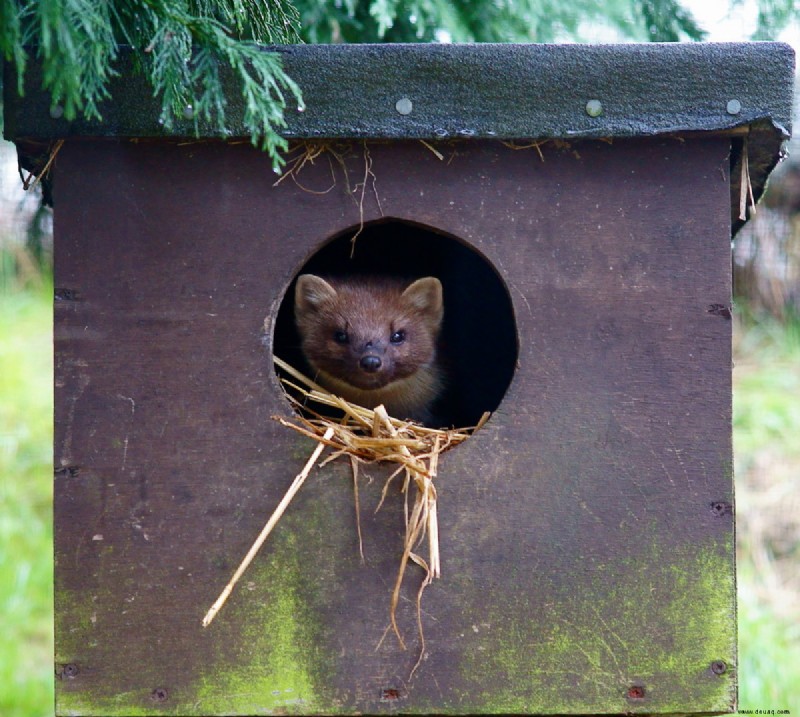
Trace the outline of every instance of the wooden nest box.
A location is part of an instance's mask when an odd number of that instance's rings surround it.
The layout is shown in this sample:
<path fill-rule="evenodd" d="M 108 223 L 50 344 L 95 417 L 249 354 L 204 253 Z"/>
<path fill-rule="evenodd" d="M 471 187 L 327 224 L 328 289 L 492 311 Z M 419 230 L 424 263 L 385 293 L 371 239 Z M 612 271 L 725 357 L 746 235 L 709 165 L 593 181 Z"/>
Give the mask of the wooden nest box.
<path fill-rule="evenodd" d="M 5 127 L 26 165 L 40 168 L 55 140 L 65 140 L 49 170 L 55 207 L 55 573 L 57 708 L 58 715 L 477 714 L 723 713 L 735 709 L 737 675 L 731 422 L 731 236 L 751 212 L 789 134 L 794 54 L 782 44 L 600 46 L 302 46 L 277 48 L 305 98 L 305 112 L 288 111 L 285 134 L 293 143 L 282 182 L 266 156 L 246 143 L 193 137 L 193 124 L 167 134 L 159 124 L 156 105 L 125 54 L 101 124 L 53 118 L 32 67 L 25 98 L 14 97 L 16 82 L 6 78 Z M 376 514 L 387 471 L 369 467 L 359 486 L 364 560 L 359 557 L 350 465 L 337 460 L 314 472 L 211 627 L 200 621 L 315 445 L 270 418 L 294 415 L 273 369 L 272 355 L 300 361 L 291 301 L 297 275 L 350 271 L 438 276 L 445 290 L 446 422 L 466 426 L 491 409 L 488 424 L 439 460 L 438 489 L 442 578 L 427 589 L 421 611 L 425 642 L 422 660 L 415 604 L 421 576 L 409 568 L 397 615 L 407 650 L 390 633 L 388 604 L 402 543 L 404 501 L 393 483 Z M 242 110 L 230 96 L 229 118 Z"/>

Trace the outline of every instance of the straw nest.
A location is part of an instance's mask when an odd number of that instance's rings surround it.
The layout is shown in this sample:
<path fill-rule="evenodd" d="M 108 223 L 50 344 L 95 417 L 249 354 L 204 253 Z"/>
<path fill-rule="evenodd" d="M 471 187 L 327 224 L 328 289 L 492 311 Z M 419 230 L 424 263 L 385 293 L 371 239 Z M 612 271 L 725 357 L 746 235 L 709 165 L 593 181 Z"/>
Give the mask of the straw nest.
<path fill-rule="evenodd" d="M 425 573 L 416 600 L 417 623 L 420 642 L 420 657 L 412 672 L 417 668 L 424 654 L 424 637 L 421 618 L 421 600 L 423 592 L 433 579 L 440 577 L 441 565 L 438 534 L 436 478 L 440 453 L 462 442 L 485 423 L 490 414 L 485 413 L 476 427 L 467 429 L 432 429 L 410 421 L 399 420 L 388 415 L 383 405 L 371 410 L 351 403 L 330 393 L 276 356 L 275 363 L 284 375 L 281 380 L 287 388 L 287 397 L 299 410 L 292 420 L 279 416 L 272 417 L 285 426 L 317 441 L 317 445 L 303 469 L 297 476 L 223 592 L 204 618 L 203 626 L 210 624 L 237 582 L 315 465 L 323 466 L 341 457 L 349 460 L 352 469 L 359 549 L 362 545 L 358 491 L 359 470 L 363 464 L 386 463 L 397 465 L 384 485 L 378 510 L 384 502 L 390 485 L 395 478 L 401 477 L 401 490 L 405 497 L 405 532 L 404 543 L 390 603 L 390 625 L 403 649 L 406 645 L 395 619 L 403 580 L 409 561 L 419 566 Z M 336 409 L 342 413 L 342 418 L 334 419 L 320 414 L 312 405 Z M 427 556 L 423 557 L 419 549 L 427 544 Z M 321 457 L 326 449 L 330 449 L 329 456 Z"/>

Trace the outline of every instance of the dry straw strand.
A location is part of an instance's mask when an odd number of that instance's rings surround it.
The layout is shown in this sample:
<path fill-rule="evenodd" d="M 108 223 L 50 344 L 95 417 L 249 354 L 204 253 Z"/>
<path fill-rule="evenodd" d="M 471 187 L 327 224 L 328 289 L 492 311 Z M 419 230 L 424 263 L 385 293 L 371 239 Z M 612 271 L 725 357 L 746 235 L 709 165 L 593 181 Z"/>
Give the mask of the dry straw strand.
<path fill-rule="evenodd" d="M 287 507 L 302 485 L 325 447 L 324 443 L 320 441 L 301 472 L 297 475 L 289 489 L 267 522 L 265 526 L 228 583 L 218 598 L 206 614 L 202 622 L 203 627 L 207 627 L 211 622 L 224 604 L 234 587 L 249 565 L 268 536 L 277 524 Z M 333 435 L 333 430 L 329 428 L 322 437 L 327 440 Z"/>
<path fill-rule="evenodd" d="M 55 143 L 46 163 L 39 173 L 34 176 L 34 172 L 30 172 L 27 177 L 23 179 L 23 189 L 26 191 L 32 191 L 42 180 L 48 176 L 50 169 L 63 145 L 65 140 L 62 139 L 55 142 Z M 31 182 L 31 177 L 35 178 L 33 182 Z"/>
<path fill-rule="evenodd" d="M 749 169 L 749 162 L 748 141 L 746 136 L 742 144 L 741 162 L 740 201 L 739 220 L 747 221 L 747 210 L 750 209 L 751 216 L 756 213 L 756 209 Z"/>
<path fill-rule="evenodd" d="M 349 457 L 353 478 L 356 518 L 360 557 L 364 560 L 358 488 L 360 465 L 372 463 L 395 463 L 397 467 L 385 482 L 377 509 L 384 503 L 389 485 L 397 475 L 403 474 L 402 491 L 405 495 L 405 535 L 402 554 L 390 603 L 390 629 L 394 632 L 400 645 L 405 649 L 405 643 L 397 622 L 396 613 L 406 569 L 410 560 L 425 572 L 416 599 L 416 615 L 420 646 L 420 654 L 411 674 L 420 666 L 425 650 L 421 605 L 422 595 L 426 587 L 442 573 L 438 536 L 437 493 L 434 485 L 440 453 L 468 438 L 490 415 L 485 413 L 475 429 L 435 429 L 390 417 L 382 405 L 372 410 L 349 402 L 330 393 L 277 356 L 274 363 L 283 373 L 281 381 L 303 400 L 287 392 L 288 397 L 302 412 L 292 420 L 279 416 L 272 417 L 283 425 L 317 442 L 315 450 L 292 484 L 220 596 L 203 619 L 203 627 L 211 622 L 307 477 L 315 464 L 322 466 L 342 456 Z M 340 410 L 344 417 L 335 420 L 319 414 L 308 407 L 308 402 Z M 417 552 L 427 536 L 427 560 Z M 416 489 L 412 506 L 409 511 L 409 496 L 412 486 Z M 333 452 L 320 462 L 320 457 L 327 446 Z"/>
<path fill-rule="evenodd" d="M 364 463 L 395 463 L 397 467 L 386 480 L 376 511 L 384 504 L 391 481 L 403 473 L 402 491 L 405 495 L 405 534 L 402 554 L 390 602 L 390 627 L 402 648 L 406 648 L 396 617 L 405 572 L 410 561 L 421 567 L 425 574 L 417 595 L 417 621 L 421 647 L 420 661 L 424 652 L 424 635 L 422 629 L 421 599 L 425 588 L 441 574 L 437 505 L 437 493 L 434 482 L 438 469 L 439 456 L 445 450 L 465 440 L 471 433 L 484 425 L 490 414 L 485 413 L 474 429 L 434 429 L 391 417 L 381 405 L 372 410 L 348 402 L 326 391 L 278 357 L 274 357 L 275 364 L 296 382 L 282 377 L 282 382 L 301 394 L 306 401 L 340 409 L 345 417 L 337 421 L 312 412 L 295 397 L 291 400 L 313 417 L 298 416 L 295 421 L 274 417 L 283 425 L 332 447 L 335 451 L 326 459 L 326 463 L 342 455 L 349 455 L 356 487 L 359 464 Z M 427 536 L 427 560 L 417 553 L 418 549 Z M 415 489 L 413 506 L 408 509 L 412 483 Z M 334 435 L 326 440 L 323 431 L 333 428 Z M 361 515 L 357 502 L 356 513 Z"/>

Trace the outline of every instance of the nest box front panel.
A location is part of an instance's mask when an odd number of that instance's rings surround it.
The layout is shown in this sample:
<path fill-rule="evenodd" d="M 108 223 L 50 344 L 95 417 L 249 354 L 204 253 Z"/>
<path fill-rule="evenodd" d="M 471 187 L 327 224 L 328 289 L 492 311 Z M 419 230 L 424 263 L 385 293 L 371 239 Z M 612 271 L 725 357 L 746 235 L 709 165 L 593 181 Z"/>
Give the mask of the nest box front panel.
<path fill-rule="evenodd" d="M 432 146 L 418 141 L 298 146 L 279 184 L 267 158 L 243 145 L 71 141 L 59 153 L 56 171 L 56 423 L 55 456 L 57 710 L 59 714 L 652 713 L 725 712 L 736 696 L 730 408 L 729 140 L 719 138 L 534 145 L 468 142 Z M 350 463 L 340 459 L 314 471 L 214 621 L 207 629 L 200 623 L 315 446 L 271 418 L 293 415 L 272 366 L 273 349 L 294 351 L 281 302 L 300 270 L 334 261 L 346 267 L 354 233 L 354 256 L 385 239 L 406 273 L 417 261 L 459 299 L 447 313 L 449 390 L 467 415 L 499 385 L 511 384 L 484 429 L 442 456 L 437 477 L 442 577 L 426 589 L 421 604 L 422 644 L 415 601 L 423 574 L 408 569 L 397 618 L 407 649 L 388 630 L 390 597 L 402 550 L 403 498 L 393 483 L 376 513 L 388 470 L 368 467 L 359 484 L 364 560 L 360 558 Z M 502 298 L 481 278 L 492 275 L 503 289 Z"/>

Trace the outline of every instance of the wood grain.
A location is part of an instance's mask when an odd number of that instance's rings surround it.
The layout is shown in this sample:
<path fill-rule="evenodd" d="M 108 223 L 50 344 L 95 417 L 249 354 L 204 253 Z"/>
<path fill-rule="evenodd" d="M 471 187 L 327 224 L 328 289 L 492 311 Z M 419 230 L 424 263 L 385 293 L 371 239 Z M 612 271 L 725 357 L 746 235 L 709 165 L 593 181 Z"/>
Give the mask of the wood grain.
<path fill-rule="evenodd" d="M 57 697 L 59 714 L 265 714 L 720 712 L 732 708 L 735 669 L 718 676 L 709 669 L 713 659 L 736 665 L 732 515 L 711 509 L 716 502 L 732 503 L 729 317 L 711 307 L 730 305 L 728 139 L 587 142 L 516 151 L 496 142 L 442 143 L 443 162 L 420 142 L 370 143 L 365 193 L 365 144 L 335 148 L 348 170 L 324 155 L 277 186 L 267 158 L 246 146 L 68 140 L 55 166 L 56 368 L 55 464 Z M 328 261 L 339 261 L 362 215 L 367 224 L 355 250 L 394 246 L 389 265 L 440 273 L 453 302 L 446 314 L 453 417 L 469 417 L 484 402 L 500 404 L 486 428 L 440 461 L 438 484 L 443 578 L 426 591 L 423 610 L 428 651 L 412 682 L 407 679 L 416 659 L 414 595 L 422 575 L 409 574 L 398 618 L 410 650 L 383 636 L 402 543 L 402 497 L 394 490 L 374 515 L 386 472 L 375 467 L 360 492 L 366 562 L 359 561 L 349 465 L 338 463 L 314 472 L 213 624 L 204 631 L 200 621 L 314 447 L 270 419 L 291 412 L 270 365 L 273 340 L 291 353 L 292 325 L 279 303 L 294 277 L 328 240 Z"/>

